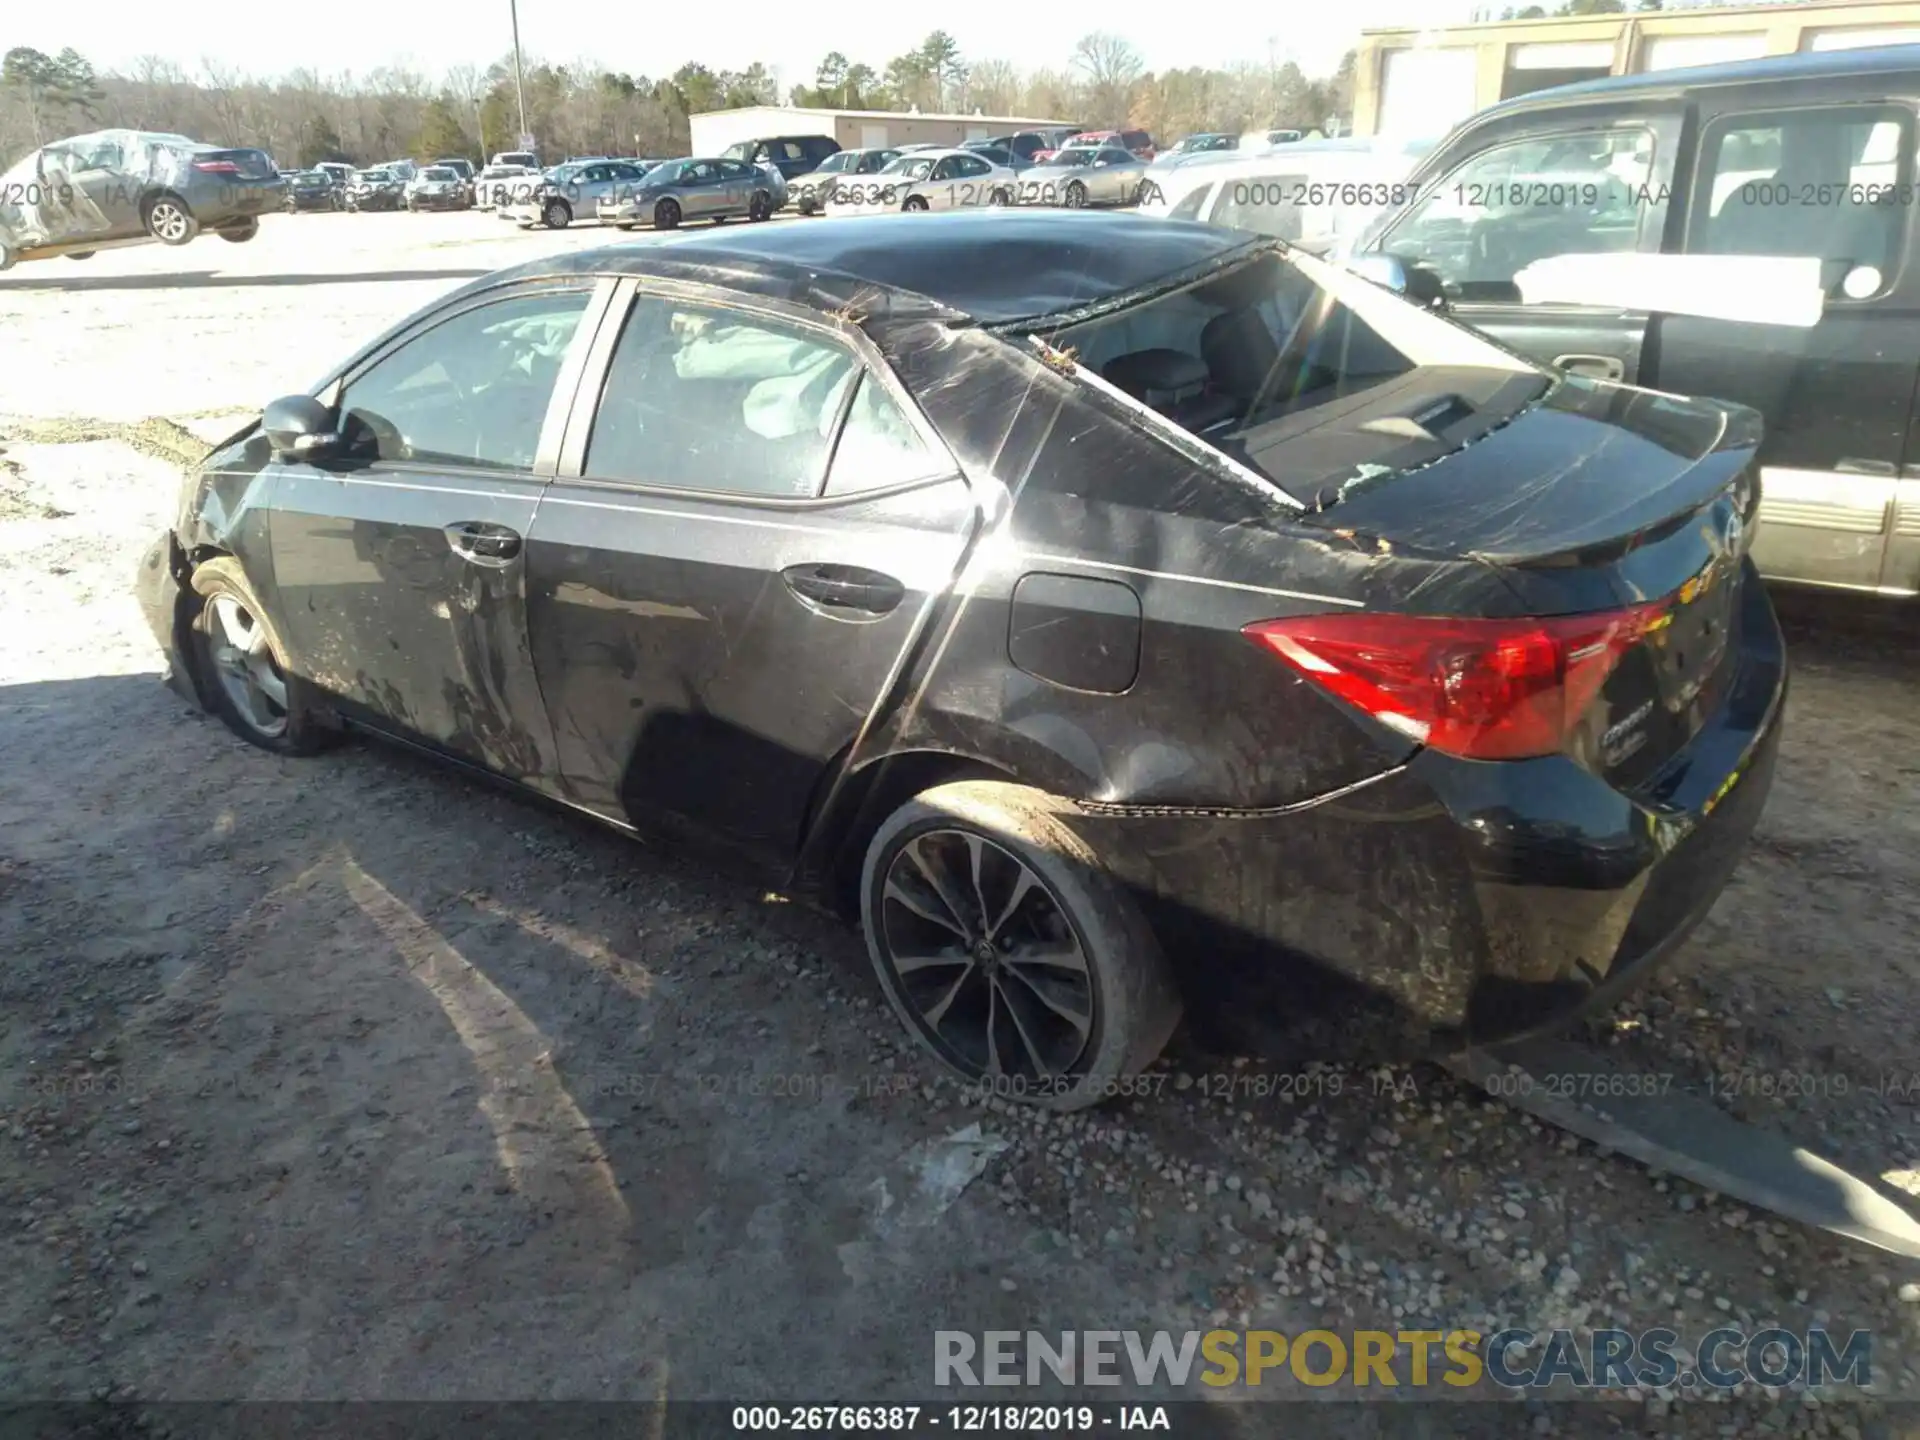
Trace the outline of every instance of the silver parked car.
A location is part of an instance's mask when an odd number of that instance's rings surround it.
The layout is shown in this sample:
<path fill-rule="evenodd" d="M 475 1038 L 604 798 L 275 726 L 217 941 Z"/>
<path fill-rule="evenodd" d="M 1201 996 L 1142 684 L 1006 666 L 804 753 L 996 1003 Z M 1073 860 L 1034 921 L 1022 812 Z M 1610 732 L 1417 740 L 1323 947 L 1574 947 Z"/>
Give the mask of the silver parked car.
<path fill-rule="evenodd" d="M 1018 198 L 1020 204 L 1064 206 L 1070 208 L 1137 204 L 1148 172 L 1148 163 L 1118 144 L 1066 147 L 1021 174 Z"/>
<path fill-rule="evenodd" d="M 629 230 L 646 223 L 658 229 L 673 229 L 685 220 L 704 219 L 718 223 L 740 215 L 757 222 L 768 219 L 787 202 L 787 182 L 777 173 L 745 162 L 717 157 L 696 157 L 667 162 L 652 169 L 624 198 L 601 200 L 597 211 L 601 222 Z"/>
<path fill-rule="evenodd" d="M 552 229 L 564 228 L 578 218 L 597 219 L 602 201 L 624 202 L 635 193 L 647 172 L 634 163 L 621 161 L 600 161 L 558 166 L 539 183 L 529 187 L 526 195 L 515 194 L 498 212 L 526 229 L 538 223 Z"/>
<path fill-rule="evenodd" d="M 874 176 L 850 176 L 833 185 L 826 200 L 828 215 L 870 214 L 886 211 L 928 211 L 1014 204 L 1019 177 L 1013 170 L 993 164 L 977 152 L 959 148 L 906 152 Z"/>
<path fill-rule="evenodd" d="M 814 170 L 792 184 L 793 203 L 801 215 L 813 215 L 823 212 L 828 194 L 835 183 L 857 175 L 878 174 L 905 152 L 898 148 L 858 148 L 841 150 L 829 156 Z"/>
<path fill-rule="evenodd" d="M 434 165 L 422 170 L 405 188 L 405 203 L 408 210 L 415 211 L 426 209 L 456 210 L 469 208 L 470 200 L 466 182 L 456 170 L 449 166 Z"/>

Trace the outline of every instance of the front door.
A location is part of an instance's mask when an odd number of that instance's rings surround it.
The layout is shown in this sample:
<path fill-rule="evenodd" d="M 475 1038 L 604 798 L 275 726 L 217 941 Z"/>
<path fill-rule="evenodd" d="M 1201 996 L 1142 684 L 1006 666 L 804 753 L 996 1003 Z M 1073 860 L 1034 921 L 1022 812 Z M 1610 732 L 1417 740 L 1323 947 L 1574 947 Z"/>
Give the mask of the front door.
<path fill-rule="evenodd" d="M 1681 130 L 1679 111 L 1650 110 L 1601 118 L 1518 118 L 1503 130 L 1471 136 L 1421 186 L 1421 198 L 1396 219 L 1371 247 L 1437 273 L 1456 317 L 1545 365 L 1598 378 L 1637 382 L 1649 316 L 1612 307 L 1523 302 L 1516 276 L 1531 263 L 1569 254 L 1660 252 Z"/>
<path fill-rule="evenodd" d="M 689 162 L 684 168 L 678 192 L 683 213 L 688 218 L 708 217 L 725 209 L 727 205 L 726 182 L 715 161 L 702 160 Z"/>
<path fill-rule="evenodd" d="M 282 463 L 275 487 L 270 543 L 286 646 L 294 666 L 329 692 L 348 715 L 541 788 L 554 789 L 553 743 L 527 651 L 525 549 L 566 414 L 552 403 L 574 344 L 612 291 L 584 282 L 535 284 L 436 316 L 347 379 L 338 400 L 343 453 L 320 464 Z"/>
<path fill-rule="evenodd" d="M 609 814 L 638 821 L 664 810 L 774 853 L 791 856 L 818 785 L 859 733 L 948 583 L 978 520 L 969 489 L 937 439 L 856 333 L 804 311 L 735 308 L 699 292 L 666 288 L 636 297 L 608 361 L 591 362 L 555 479 L 535 519 L 529 554 L 529 617 L 538 671 L 572 793 Z"/>
<path fill-rule="evenodd" d="M 1920 272 L 1903 260 L 1911 243 L 1916 125 L 1907 103 L 1765 105 L 1766 95 L 1722 98 L 1703 125 L 1696 179 L 1690 190 L 1684 247 L 1691 254 L 1815 257 L 1821 261 L 1826 306 L 1817 324 L 1805 329 L 1668 315 L 1657 319 L 1658 388 L 1743 402 L 1765 414 L 1760 521 L 1754 544 L 1755 561 L 1768 577 L 1831 586 L 1914 592 L 1920 578 L 1920 471 L 1902 472 L 1918 458 L 1906 448 L 1910 413 L 1920 375 Z"/>

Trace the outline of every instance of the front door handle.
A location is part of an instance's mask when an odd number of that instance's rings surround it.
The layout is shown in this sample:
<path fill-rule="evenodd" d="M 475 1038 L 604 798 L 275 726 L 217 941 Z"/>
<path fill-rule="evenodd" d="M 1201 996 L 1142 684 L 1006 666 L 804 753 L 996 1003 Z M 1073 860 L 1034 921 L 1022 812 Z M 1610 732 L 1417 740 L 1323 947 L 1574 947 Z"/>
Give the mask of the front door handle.
<path fill-rule="evenodd" d="M 1624 377 L 1625 365 L 1619 358 L 1612 356 L 1585 354 L 1569 354 L 1556 357 L 1553 363 L 1556 369 L 1610 381 L 1618 381 Z"/>
<path fill-rule="evenodd" d="M 472 563 L 497 568 L 511 564 L 521 553 L 523 541 L 521 534 L 507 527 L 487 522 L 469 521 L 453 523 L 444 528 L 448 543 L 455 554 Z"/>
<path fill-rule="evenodd" d="M 830 611 L 856 612 L 876 616 L 888 614 L 900 604 L 906 592 L 898 580 L 879 572 L 858 567 L 830 564 L 810 564 L 792 567 L 783 572 L 783 579 L 795 594 Z"/>

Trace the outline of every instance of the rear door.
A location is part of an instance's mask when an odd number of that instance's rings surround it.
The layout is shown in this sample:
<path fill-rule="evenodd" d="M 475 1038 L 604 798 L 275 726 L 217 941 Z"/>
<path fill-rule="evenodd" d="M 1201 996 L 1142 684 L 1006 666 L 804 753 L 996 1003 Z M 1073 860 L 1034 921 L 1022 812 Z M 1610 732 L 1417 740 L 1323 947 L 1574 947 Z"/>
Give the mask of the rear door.
<path fill-rule="evenodd" d="M 1530 263 L 1565 254 L 1660 252 L 1682 133 L 1682 109 L 1677 103 L 1600 111 L 1527 113 L 1464 135 L 1434 165 L 1424 168 L 1419 198 L 1386 228 L 1373 248 L 1436 272 L 1452 304 L 1454 316 L 1544 364 L 1605 379 L 1638 380 L 1649 315 L 1610 307 L 1522 302 L 1515 275 Z"/>
<path fill-rule="evenodd" d="M 527 646 L 525 546 L 557 449 L 576 375 L 614 282 L 537 281 L 473 299 L 432 316 L 335 386 L 345 451 L 319 464 L 276 462 L 270 541 L 282 634 L 294 667 L 323 686 L 352 717 L 549 791 L 558 769 Z"/>
<path fill-rule="evenodd" d="M 1658 388 L 1735 400 L 1758 408 L 1766 418 L 1756 562 L 1769 578 L 1910 593 L 1920 587 L 1920 459 L 1909 447 L 1910 417 L 1920 370 L 1920 270 L 1905 260 L 1913 245 L 1916 117 L 1913 102 L 1813 93 L 1801 85 L 1709 94 L 1704 98 L 1697 170 L 1689 189 L 1683 247 L 1690 254 L 1812 256 L 1821 260 L 1826 308 L 1812 329 L 1669 315 L 1655 320 Z"/>
<path fill-rule="evenodd" d="M 790 853 L 821 779 L 858 734 L 950 578 L 976 523 L 976 508 L 955 464 L 861 334 L 810 312 L 778 305 L 743 307 L 704 289 L 663 285 L 638 293 L 622 324 L 603 327 L 564 441 L 559 474 L 539 510 L 529 550 L 530 624 L 537 667 L 570 786 L 585 804 L 633 821 L 664 809 L 756 845 Z"/>

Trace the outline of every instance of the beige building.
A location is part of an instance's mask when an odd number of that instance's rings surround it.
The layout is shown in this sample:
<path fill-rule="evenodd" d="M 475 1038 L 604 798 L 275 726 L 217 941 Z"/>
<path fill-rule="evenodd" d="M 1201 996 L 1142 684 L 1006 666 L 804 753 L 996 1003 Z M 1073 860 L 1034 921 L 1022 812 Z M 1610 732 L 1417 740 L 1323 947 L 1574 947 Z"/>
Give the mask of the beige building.
<path fill-rule="evenodd" d="M 1920 0 L 1809 0 L 1805 2 L 1481 23 L 1424 30 L 1409 29 L 1364 31 L 1355 64 L 1354 133 L 1434 138 L 1475 112 L 1504 99 L 1580 80 L 1808 51 L 1920 43 Z"/>
<path fill-rule="evenodd" d="M 692 154 L 718 155 L 731 145 L 746 140 L 814 135 L 830 136 L 844 149 L 896 147 L 913 143 L 958 146 L 972 141 L 1029 129 L 1077 122 L 1022 117 L 887 111 L 845 110 L 765 106 L 701 113 L 690 116 Z"/>

